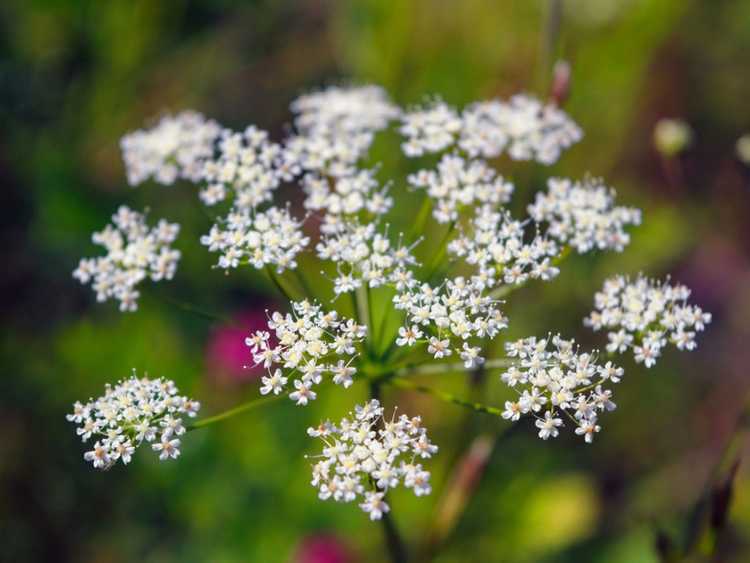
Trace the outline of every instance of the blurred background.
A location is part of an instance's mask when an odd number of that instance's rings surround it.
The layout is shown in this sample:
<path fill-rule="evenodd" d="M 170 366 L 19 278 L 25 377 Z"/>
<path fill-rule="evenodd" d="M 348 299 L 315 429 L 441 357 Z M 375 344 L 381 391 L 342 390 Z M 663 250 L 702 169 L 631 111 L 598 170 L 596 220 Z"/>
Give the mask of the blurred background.
<path fill-rule="evenodd" d="M 624 253 L 570 258 L 556 283 L 529 287 L 515 294 L 508 307 L 513 337 L 556 330 L 595 347 L 606 337 L 582 331 L 582 322 L 603 279 L 614 272 L 667 275 L 692 287 L 694 301 L 715 315 L 692 355 L 671 351 L 649 372 L 623 356 L 626 377 L 616 390 L 619 408 L 603 420 L 604 429 L 592 446 L 568 434 L 551 443 L 540 442 L 529 422 L 495 440 L 507 423 L 407 393 L 386 392 L 385 402 L 422 415 L 442 452 L 432 465 L 435 493 L 427 498 L 393 494 L 394 516 L 414 552 L 441 562 L 486 562 L 750 560 L 750 459 L 743 459 L 733 481 L 729 467 L 747 448 L 741 415 L 750 391 L 750 148 L 736 141 L 750 130 L 750 3 L 745 0 L 632 0 L 491 2 L 479 0 L 258 1 L 118 0 L 104 1 L 4 0 L 0 5 L 0 165 L 3 261 L 0 399 L 0 560 L 101 562 L 282 561 L 311 563 L 384 562 L 381 530 L 354 507 L 317 501 L 304 455 L 314 449 L 303 430 L 323 417 L 338 418 L 366 393 L 362 386 L 346 392 L 330 389 L 306 410 L 282 402 L 188 435 L 180 462 L 159 464 L 155 456 L 139 452 L 131 466 L 96 473 L 82 459 L 83 447 L 64 418 L 74 400 L 101 394 L 104 383 L 128 376 L 132 367 L 175 380 L 183 392 L 202 401 L 204 414 L 216 413 L 257 395 L 258 373 L 241 368 L 249 359 L 242 342 L 278 297 L 251 269 L 225 273 L 209 268 L 215 259 L 196 240 L 211 226 L 191 185 L 127 187 L 118 146 L 119 137 L 168 111 L 194 108 L 235 129 L 254 122 L 280 138 L 289 122 L 288 104 L 298 93 L 340 82 L 380 83 L 401 104 L 417 103 L 433 93 L 456 105 L 522 91 L 549 96 L 554 61 L 565 58 L 571 64 L 571 90 L 564 109 L 582 126 L 586 137 L 551 168 L 501 159 L 499 169 L 514 180 L 521 203 L 551 175 L 602 176 L 618 190 L 620 204 L 642 207 L 645 221 Z M 81 256 L 97 254 L 89 240 L 122 202 L 180 223 L 183 257 L 175 281 L 146 287 L 137 314 L 119 314 L 114 303 L 96 305 L 92 292 L 70 277 Z M 374 147 L 397 191 L 414 165 L 397 157 L 395 135 Z M 664 118 L 683 120 L 692 133 L 654 142 L 655 126 Z M 169 299 L 183 300 L 232 319 L 224 325 L 175 307 Z M 466 396 L 473 392 L 459 375 L 430 383 Z M 484 393 L 485 403 L 502 404 L 505 392 L 493 377 Z M 471 447 L 465 436 L 484 436 Z M 462 515 L 454 524 L 450 506 Z"/>

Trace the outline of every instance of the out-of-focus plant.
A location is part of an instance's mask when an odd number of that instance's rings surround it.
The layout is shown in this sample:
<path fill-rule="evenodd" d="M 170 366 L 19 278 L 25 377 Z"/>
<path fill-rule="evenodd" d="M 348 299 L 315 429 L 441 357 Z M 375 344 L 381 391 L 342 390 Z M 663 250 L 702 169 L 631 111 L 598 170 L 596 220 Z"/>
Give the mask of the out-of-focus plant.
<path fill-rule="evenodd" d="M 381 387 L 390 386 L 422 392 L 435 399 L 510 421 L 531 418 L 541 440 L 555 439 L 566 426 L 590 444 L 601 429 L 600 415 L 615 408 L 611 387 L 623 378 L 623 369 L 612 362 L 614 355 L 632 349 L 636 360 L 650 368 L 669 343 L 682 350 L 695 349 L 695 337 L 710 321 L 710 315 L 688 302 L 690 291 L 683 285 L 617 276 L 606 281 L 585 324 L 610 332 L 606 352 L 582 350 L 574 341 L 552 333 L 509 341 L 502 336 L 511 321 L 503 312 L 506 299 L 528 284 L 553 281 L 569 254 L 623 250 L 630 241 L 629 229 L 641 223 L 640 210 L 615 204 L 616 192 L 599 179 L 551 178 L 527 207 L 528 217 L 515 218 L 509 208 L 515 186 L 490 165 L 501 155 L 549 166 L 583 135 L 576 124 L 555 103 L 545 103 L 525 95 L 478 102 L 459 110 L 438 99 L 407 109 L 396 107 L 377 86 L 334 87 L 300 97 L 290 106 L 295 116 L 292 134 L 278 143 L 253 125 L 236 133 L 192 111 L 162 118 L 153 128 L 125 135 L 122 146 L 129 181 L 134 186 L 150 180 L 169 186 L 181 179 L 199 186 L 198 196 L 216 222 L 199 242 L 219 256 L 215 267 L 228 271 L 248 266 L 263 272 L 289 304 L 284 311 L 268 313 L 267 328 L 247 335 L 248 359 L 265 370 L 260 391 L 265 397 L 194 423 L 190 428 L 201 428 L 282 397 L 307 406 L 330 383 L 348 388 L 362 381 L 369 387 L 370 399 L 338 422 L 325 421 L 307 433 L 323 441 L 322 452 L 313 459 L 312 483 L 321 499 L 356 503 L 374 520 L 382 520 L 392 560 L 405 561 L 407 549 L 390 516 L 389 490 L 402 485 L 418 496 L 431 493 L 428 460 L 438 452 L 418 416 L 386 412 L 381 403 Z M 108 389 L 105 398 L 77 407 L 71 417 L 97 445 L 85 457 L 104 470 L 146 441 L 165 458 L 177 456 L 185 428 L 174 413 L 194 414 L 198 404 L 180 396 L 169 382 L 134 379 Z M 125 312 L 136 310 L 142 284 L 172 278 L 181 255 L 170 248 L 178 229 L 164 220 L 151 230 L 142 215 L 122 208 L 111 226 L 93 236 L 108 252 L 103 258 L 82 260 L 75 277 L 92 284 L 100 300 L 117 299 Z M 512 389 L 517 396 L 500 406 L 479 402 L 413 381 L 413 377 L 479 371 Z M 401 134 L 403 155 L 418 162 L 418 169 L 403 180 L 382 181 L 367 156 L 376 134 Z M 453 526 L 473 488 L 468 480 L 456 477 L 463 495 L 445 497 L 436 542 Z M 388 218 L 407 188 L 422 195 L 422 207 L 401 232 Z M 273 202 L 288 184 L 302 190 L 305 212 Z M 299 257 L 312 248 L 318 274 L 298 268 Z"/>

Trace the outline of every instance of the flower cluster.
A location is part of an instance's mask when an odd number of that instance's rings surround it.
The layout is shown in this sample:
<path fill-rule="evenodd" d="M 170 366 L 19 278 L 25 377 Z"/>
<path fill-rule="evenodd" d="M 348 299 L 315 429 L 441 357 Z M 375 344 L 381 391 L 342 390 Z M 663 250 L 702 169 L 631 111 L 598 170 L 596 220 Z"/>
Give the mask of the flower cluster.
<path fill-rule="evenodd" d="M 338 502 L 351 502 L 361 498 L 360 508 L 369 515 L 371 520 L 380 520 L 390 509 L 384 498 L 387 491 L 402 484 L 419 496 L 431 494 L 430 473 L 424 470 L 418 459 L 428 459 L 437 452 L 438 448 L 430 442 L 419 417 L 410 418 L 405 415 L 396 416 L 395 411 L 390 420 L 385 419 L 379 401 L 373 399 L 369 403 L 359 406 L 337 425 L 325 421 L 318 428 L 308 428 L 308 435 L 321 439 L 325 445 L 319 459 L 313 466 L 311 484 L 319 490 L 318 497 L 323 500 L 332 499 Z"/>
<path fill-rule="evenodd" d="M 505 102 L 494 100 L 476 103 L 466 108 L 461 115 L 454 109 L 443 102 L 438 101 L 405 114 L 402 119 L 401 133 L 407 138 L 401 147 L 407 156 L 414 157 L 445 150 L 457 143 L 458 147 L 471 157 L 481 156 L 487 158 L 498 157 L 505 149 L 513 160 L 532 160 L 548 165 L 557 161 L 562 151 L 583 138 L 581 130 L 563 111 L 551 104 L 546 105 L 531 96 L 518 95 Z"/>
<path fill-rule="evenodd" d="M 564 426 L 563 416 L 576 424 L 575 434 L 584 436 L 586 442 L 592 442 L 595 433 L 599 432 L 598 416 L 600 412 L 613 410 L 615 406 L 611 399 L 612 392 L 603 385 L 619 382 L 624 371 L 609 362 L 603 365 L 596 364 L 596 354 L 581 353 L 572 340 L 564 340 L 557 335 L 540 339 L 532 337 L 506 344 L 507 355 L 518 360 L 517 364 L 512 366 L 500 376 L 502 381 L 519 393 L 516 401 L 506 401 L 503 418 L 513 421 L 519 420 L 522 415 L 532 415 L 536 420 L 535 425 L 539 429 L 538 436 L 545 440 L 559 436 L 559 427 Z"/>
<path fill-rule="evenodd" d="M 226 218 L 211 227 L 209 234 L 201 236 L 201 243 L 208 247 L 210 251 L 221 253 L 217 266 L 224 269 L 233 269 L 246 262 L 258 269 L 268 266 L 275 266 L 278 272 L 297 268 L 296 257 L 309 243 L 309 238 L 304 235 L 301 229 L 302 223 L 292 218 L 288 210 L 271 207 L 263 212 L 253 212 L 247 209 L 229 213 Z"/>
<path fill-rule="evenodd" d="M 99 257 L 82 259 L 72 275 L 83 284 L 91 282 L 98 301 L 103 302 L 112 297 L 120 301 L 120 311 L 133 311 L 137 309 L 137 300 L 140 295 L 135 286 L 148 277 L 154 281 L 170 279 L 174 276 L 181 253 L 170 246 L 179 232 L 179 225 L 169 223 L 162 219 L 155 227 L 149 229 L 144 215 L 122 205 L 112 217 L 113 224 L 107 225 L 104 230 L 93 234 L 92 241 L 106 250 L 108 254 Z"/>
<path fill-rule="evenodd" d="M 336 263 L 338 274 L 334 281 L 334 291 L 337 295 L 353 291 L 364 284 L 372 289 L 388 283 L 397 283 L 405 276 L 409 276 L 410 272 L 406 267 L 417 264 L 411 253 L 411 248 L 404 245 L 401 236 L 397 245 L 392 244 L 386 234 L 377 233 L 375 223 L 361 224 L 354 221 L 346 221 L 335 225 L 328 225 L 330 233 L 326 233 L 316 247 L 319 258 Z"/>
<path fill-rule="evenodd" d="M 218 150 L 214 157 L 204 163 L 202 178 L 207 185 L 201 192 L 200 197 L 206 205 L 213 205 L 225 199 L 229 191 L 234 193 L 233 207 L 239 210 L 255 209 L 261 204 L 272 200 L 273 193 L 284 176 L 291 173 L 287 170 L 276 166 L 281 158 L 281 147 L 269 141 L 267 133 L 251 125 L 242 134 L 229 130 L 223 130 L 217 144 Z"/>
<path fill-rule="evenodd" d="M 124 136 L 120 142 L 128 180 L 131 185 L 136 186 L 151 178 L 160 184 L 171 185 L 179 178 L 195 181 L 202 179 L 203 163 L 212 156 L 214 143 L 221 131 L 221 127 L 215 122 L 194 111 L 186 111 L 173 116 L 165 116 L 152 129 L 134 131 Z"/>
<path fill-rule="evenodd" d="M 305 207 L 313 212 L 325 212 L 325 220 L 322 229 L 326 230 L 327 222 L 336 223 L 343 216 L 352 216 L 364 211 L 376 216 L 384 215 L 392 206 L 393 200 L 387 194 L 387 188 L 380 189 L 373 170 L 361 170 L 353 174 L 337 177 L 326 177 L 315 174 L 307 174 L 303 177 L 302 186 L 307 196 L 305 200 Z"/>
<path fill-rule="evenodd" d="M 435 170 L 422 170 L 407 177 L 411 186 L 425 189 L 428 196 L 434 200 L 433 215 L 438 222 L 445 223 L 456 220 L 461 209 L 474 207 L 481 204 L 499 204 L 508 202 L 513 191 L 513 185 L 502 178 L 482 160 L 469 160 L 455 154 L 444 155 Z"/>
<path fill-rule="evenodd" d="M 118 460 L 127 465 L 131 461 L 133 452 L 144 442 L 151 443 L 152 449 L 159 453 L 159 460 L 176 459 L 180 454 L 180 436 L 186 432 L 182 416 L 195 417 L 200 407 L 199 403 L 179 394 L 174 382 L 161 378 L 157 379 L 139 378 L 134 374 L 131 378 L 121 381 L 114 386 L 107 384 L 104 395 L 85 404 L 76 402 L 72 413 L 67 415 L 67 420 L 79 426 L 76 431 L 84 442 L 95 440 L 93 449 L 84 453 L 84 459 L 92 463 L 94 468 L 104 470 L 111 468 Z"/>
<path fill-rule="evenodd" d="M 481 278 L 488 287 L 493 287 L 497 279 L 501 279 L 507 284 L 523 284 L 529 279 L 541 279 L 546 281 L 556 277 L 560 270 L 553 265 L 551 260 L 559 255 L 560 250 L 555 242 L 538 234 L 528 242 L 524 241 L 524 224 L 512 218 L 509 212 L 496 211 L 490 206 L 483 206 L 472 221 L 470 234 L 464 233 L 449 243 L 448 251 L 454 255 L 465 258 L 466 263 L 477 266 Z"/>
<path fill-rule="evenodd" d="M 470 369 L 484 362 L 480 346 L 473 346 L 468 342 L 472 337 L 493 339 L 502 329 L 507 328 L 507 320 L 497 306 L 497 302 L 483 292 L 484 286 L 475 279 L 467 280 L 462 277 L 446 280 L 442 286 L 435 288 L 425 283 L 418 287 L 413 283 L 406 285 L 393 299 L 396 309 L 405 310 L 406 314 L 405 325 L 399 328 L 399 337 L 396 341 L 397 346 L 412 346 L 418 343 L 428 343 L 428 352 L 437 359 L 448 357 L 455 351 L 464 362 L 465 368 Z"/>
<path fill-rule="evenodd" d="M 274 311 L 267 325 L 275 334 L 275 343 L 271 339 L 271 334 L 266 331 L 257 331 L 245 340 L 257 365 L 261 365 L 269 371 L 262 379 L 261 393 L 265 395 L 272 392 L 277 395 L 285 390 L 290 376 L 296 374 L 297 378 L 293 381 L 294 391 L 288 396 L 299 405 L 306 405 L 318 396 L 312 388 L 321 382 L 324 373 L 330 373 L 334 383 L 347 387 L 352 384 L 356 369 L 351 364 L 356 355 L 355 345 L 363 340 L 366 334 L 366 327 L 358 325 L 351 319 L 340 319 L 335 311 L 324 312 L 320 306 L 306 301 L 292 302 L 292 312 L 285 315 Z M 349 357 L 349 362 L 340 359 L 335 364 L 332 357 Z M 287 376 L 277 365 L 287 371 Z"/>
<path fill-rule="evenodd" d="M 598 180 L 588 179 L 583 182 L 574 182 L 568 179 L 552 178 L 548 181 L 548 193 L 537 193 L 534 203 L 528 207 L 529 215 L 537 222 L 547 222 L 549 226 L 547 234 L 561 242 L 570 245 L 580 253 L 584 253 L 593 249 L 622 251 L 629 242 L 631 237 L 623 230 L 627 226 L 640 224 L 641 214 L 639 209 L 618 206 L 614 205 L 615 191 L 605 186 Z"/>
<path fill-rule="evenodd" d="M 301 170 L 335 178 L 356 174 L 355 163 L 366 153 L 373 141 L 375 132 L 385 128 L 391 120 L 396 119 L 400 114 L 400 109 L 391 104 L 385 92 L 377 86 L 364 86 L 347 88 L 335 87 L 302 96 L 292 103 L 291 108 L 297 115 L 295 123 L 298 133 L 285 141 L 285 156 L 287 161 L 295 163 Z"/>
<path fill-rule="evenodd" d="M 640 275 L 634 280 L 621 275 L 606 280 L 601 291 L 595 294 L 595 309 L 583 322 L 596 331 L 603 329 L 608 330 L 608 351 L 622 353 L 632 347 L 636 362 L 652 367 L 669 341 L 680 350 L 693 350 L 696 346 L 695 337 L 711 320 L 711 314 L 703 311 L 700 307 L 687 304 L 691 292 L 685 285 L 671 285 L 667 282 L 659 282 Z"/>

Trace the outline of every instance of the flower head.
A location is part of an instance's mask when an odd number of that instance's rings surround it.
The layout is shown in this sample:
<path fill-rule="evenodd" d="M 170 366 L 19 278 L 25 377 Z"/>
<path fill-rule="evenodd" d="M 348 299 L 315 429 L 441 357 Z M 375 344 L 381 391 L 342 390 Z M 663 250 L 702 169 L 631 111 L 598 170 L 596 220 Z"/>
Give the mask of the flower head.
<path fill-rule="evenodd" d="M 174 276 L 181 253 L 170 246 L 176 238 L 179 231 L 179 225 L 166 222 L 163 218 L 155 227 L 148 228 L 145 215 L 134 211 L 122 205 L 112 217 L 113 224 L 106 226 L 104 230 L 93 234 L 92 239 L 94 243 L 103 247 L 108 252 L 105 256 L 82 259 L 72 275 L 85 285 L 91 282 L 99 302 L 112 298 L 119 300 L 121 311 L 133 311 L 137 309 L 137 300 L 140 294 L 135 287 L 147 277 L 153 281 L 168 280 Z"/>
<path fill-rule="evenodd" d="M 192 111 L 185 111 L 174 116 L 166 115 L 152 129 L 134 131 L 124 136 L 121 141 L 121 147 L 129 183 L 134 186 L 152 178 L 158 183 L 168 185 L 173 183 L 179 178 L 197 182 L 202 176 L 203 162 L 212 157 L 214 143 L 222 128 L 215 121 L 207 119 L 199 113 Z"/>
<path fill-rule="evenodd" d="M 350 502 L 360 499 L 359 507 L 375 521 L 390 510 L 384 495 L 391 489 L 401 485 L 412 490 L 417 497 L 431 493 L 430 475 L 417 460 L 431 458 L 439 450 L 429 440 L 419 417 L 411 418 L 405 415 L 396 416 L 395 410 L 390 419 L 383 418 L 383 409 L 377 399 L 370 402 L 356 407 L 355 411 L 335 425 L 328 422 L 317 428 L 308 428 L 308 434 L 321 439 L 325 446 L 312 470 L 312 485 L 318 489 L 318 497 L 323 500 L 332 499 L 338 502 Z"/>
<path fill-rule="evenodd" d="M 687 303 L 691 291 L 684 285 L 671 285 L 667 282 L 660 282 L 640 275 L 634 280 L 622 275 L 606 280 L 601 291 L 595 294 L 595 309 L 583 322 L 595 331 L 607 329 L 609 338 L 608 351 L 622 353 L 629 349 L 633 350 L 636 362 L 652 367 L 666 345 L 670 342 L 680 350 L 693 350 L 696 346 L 695 337 L 697 332 L 701 332 L 711 320 L 711 314 L 703 311 L 700 307 Z"/>
<path fill-rule="evenodd" d="M 269 332 L 257 331 L 245 340 L 257 365 L 261 365 L 268 370 L 268 376 L 262 378 L 261 394 L 279 394 L 286 389 L 289 378 L 295 376 L 293 383 L 295 389 L 289 396 L 299 405 L 305 405 L 316 398 L 313 388 L 322 381 L 323 374 L 329 373 L 335 383 L 348 387 L 356 370 L 350 363 L 356 356 L 355 345 L 363 340 L 366 334 L 366 327 L 358 325 L 350 319 L 340 319 L 336 311 L 324 312 L 320 306 L 306 301 L 292 302 L 292 312 L 285 315 L 276 312 L 271 315 L 268 324 L 269 329 L 275 332 L 276 342 L 272 344 Z M 348 362 L 341 362 L 340 358 L 348 358 Z"/>
<path fill-rule="evenodd" d="M 113 386 L 107 385 L 103 396 L 85 403 L 75 402 L 72 413 L 66 416 L 67 420 L 78 425 L 77 432 L 84 442 L 91 440 L 95 442 L 92 449 L 84 454 L 84 459 L 91 462 L 94 468 L 103 470 L 110 469 L 118 460 L 126 465 L 130 463 L 132 454 L 144 442 L 151 443 L 153 451 L 159 452 L 160 460 L 175 459 L 180 455 L 180 437 L 186 430 L 183 424 L 183 416 L 195 417 L 201 404 L 179 394 L 174 382 L 161 378 L 157 379 L 139 378 L 134 374 L 130 378 L 119 382 Z"/>
<path fill-rule="evenodd" d="M 534 417 L 539 437 L 544 440 L 558 436 L 560 427 L 565 426 L 564 418 L 577 424 L 576 434 L 584 435 L 586 442 L 591 442 L 594 433 L 600 431 L 597 422 L 600 413 L 614 409 L 615 405 L 611 400 L 611 392 L 603 385 L 619 382 L 624 371 L 608 362 L 604 366 L 596 363 L 596 353 L 591 354 L 580 352 L 572 340 L 564 340 L 558 335 L 540 339 L 530 337 L 506 344 L 507 355 L 518 361 L 501 375 L 502 380 L 518 394 L 517 400 L 506 401 L 502 417 L 515 422 L 525 415 Z"/>

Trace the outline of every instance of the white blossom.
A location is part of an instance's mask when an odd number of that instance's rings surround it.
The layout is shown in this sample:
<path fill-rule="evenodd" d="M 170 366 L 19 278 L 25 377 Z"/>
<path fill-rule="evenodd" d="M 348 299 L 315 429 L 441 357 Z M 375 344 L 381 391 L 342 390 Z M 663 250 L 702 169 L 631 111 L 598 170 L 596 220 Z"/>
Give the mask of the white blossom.
<path fill-rule="evenodd" d="M 234 197 L 232 202 L 235 210 L 241 211 L 252 210 L 263 204 L 272 200 L 274 191 L 280 183 L 283 173 L 278 167 L 283 158 L 281 146 L 270 141 L 267 133 L 251 125 L 241 133 L 223 129 L 217 144 L 217 152 L 214 158 L 205 161 L 202 172 L 202 178 L 206 183 L 206 187 L 201 193 L 201 198 L 206 205 L 213 205 L 221 201 L 231 192 Z"/>
<path fill-rule="evenodd" d="M 400 331 L 400 338 L 395 342 L 400 346 L 413 346 L 419 342 L 423 332 L 437 340 L 430 340 L 429 351 L 436 358 L 444 357 L 454 352 L 462 358 L 469 368 L 479 364 L 483 361 L 478 348 L 469 346 L 468 341 L 471 337 L 492 339 L 503 329 L 507 327 L 507 320 L 498 307 L 497 302 L 484 293 L 484 287 L 475 280 L 468 280 L 462 277 L 450 279 L 438 287 L 433 287 L 427 284 L 405 288 L 393 298 L 395 308 L 406 312 L 406 320 Z M 447 348 L 446 339 L 452 348 Z M 442 344 L 435 346 L 436 341 Z"/>
<path fill-rule="evenodd" d="M 711 322 L 711 314 L 703 311 L 700 307 L 687 303 L 691 291 L 684 285 L 670 285 L 668 281 L 661 282 L 639 275 L 634 281 L 625 276 L 616 276 L 605 281 L 602 290 L 595 294 L 595 310 L 584 320 L 584 324 L 596 331 L 606 329 L 608 333 L 607 351 L 621 353 L 632 348 L 636 362 L 652 367 L 660 356 L 663 349 L 669 342 L 681 350 L 692 350 L 696 348 L 695 336 Z"/>
<path fill-rule="evenodd" d="M 186 179 L 194 182 L 200 179 L 204 162 L 212 157 L 214 143 L 222 128 L 214 121 L 207 119 L 199 113 L 192 111 L 185 111 L 174 116 L 166 115 L 151 129 L 134 131 L 124 136 L 120 142 L 129 184 L 134 186 L 152 178 L 158 183 L 168 185 L 173 183 L 179 178 Z"/>
<path fill-rule="evenodd" d="M 316 428 L 308 428 L 308 435 L 320 438 L 324 444 L 323 452 L 314 458 L 319 460 L 312 467 L 312 484 L 318 491 L 320 500 L 332 499 L 337 502 L 351 502 L 362 499 L 358 506 L 373 520 L 379 520 L 390 509 L 385 500 L 385 494 L 391 489 L 401 485 L 412 490 L 417 497 L 431 493 L 430 475 L 417 460 L 430 458 L 439 450 L 429 440 L 419 417 L 411 418 L 405 415 L 396 416 L 395 410 L 390 419 L 385 419 L 379 401 L 373 399 L 368 403 L 356 407 L 355 411 L 335 425 L 327 421 Z"/>
<path fill-rule="evenodd" d="M 449 253 L 464 258 L 467 263 L 477 267 L 481 279 L 488 287 L 492 287 L 500 280 L 507 284 L 521 284 L 530 279 L 550 280 L 557 276 L 559 270 L 552 261 L 561 253 L 559 247 L 553 240 L 538 234 L 529 240 L 524 230 L 525 224 L 513 219 L 508 211 L 495 211 L 488 205 L 479 209 L 472 222 L 468 233 L 464 232 L 447 246 Z"/>
<path fill-rule="evenodd" d="M 462 124 L 459 116 L 455 109 L 441 101 L 436 101 L 423 108 L 418 108 L 404 114 L 400 131 L 407 140 L 401 145 L 405 155 L 412 157 L 420 156 L 426 153 L 439 152 L 452 145 L 455 140 L 455 136 L 461 129 Z"/>
<path fill-rule="evenodd" d="M 529 214 L 537 223 L 548 222 L 547 235 L 574 248 L 581 254 L 593 249 L 622 251 L 630 240 L 630 236 L 623 228 L 632 225 L 639 225 L 641 220 L 640 210 L 633 208 L 615 206 L 615 191 L 597 180 L 589 179 L 582 182 L 574 182 L 568 179 L 552 178 L 548 180 L 548 191 L 537 193 L 534 203 L 528 207 Z"/>
<path fill-rule="evenodd" d="M 287 269 L 297 268 L 296 256 L 309 244 L 309 239 L 302 230 L 302 222 L 294 219 L 287 209 L 271 207 L 262 212 L 245 209 L 240 211 L 232 211 L 219 223 L 213 225 L 209 233 L 201 237 L 201 244 L 208 247 L 209 251 L 221 253 L 216 267 L 227 269 L 232 269 L 244 264 L 249 264 L 258 269 L 273 265 L 279 273 Z"/>
<path fill-rule="evenodd" d="M 321 382 L 324 374 L 329 373 L 336 384 L 349 387 L 357 369 L 350 364 L 357 354 L 355 345 L 363 341 L 366 334 L 366 328 L 349 319 L 339 318 L 337 311 L 324 312 L 320 305 L 305 301 L 291 302 L 292 312 L 285 315 L 274 311 L 268 322 L 268 327 L 274 334 L 273 341 L 269 332 L 257 331 L 245 340 L 256 365 L 261 365 L 268 370 L 268 376 L 262 378 L 261 394 L 276 393 L 286 392 L 288 379 L 295 375 L 293 382 L 294 389 L 289 396 L 299 405 L 305 405 L 317 397 L 312 388 Z"/>
<path fill-rule="evenodd" d="M 375 223 L 371 222 L 363 224 L 353 219 L 336 222 L 328 221 L 321 226 L 322 237 L 316 248 L 319 259 L 336 263 L 337 276 L 334 280 L 334 291 L 336 295 L 351 292 L 364 285 L 374 288 L 390 283 L 397 284 L 410 283 L 408 271 L 408 267 L 417 264 L 411 252 L 413 246 L 406 246 L 401 235 L 396 244 L 390 242 L 387 231 L 383 233 L 377 232 Z"/>
<path fill-rule="evenodd" d="M 143 280 L 149 278 L 153 281 L 170 280 L 174 276 L 181 253 L 170 246 L 176 238 L 179 231 L 179 225 L 160 220 L 155 227 L 149 228 L 144 215 L 122 205 L 112 217 L 113 222 L 103 230 L 92 235 L 92 241 L 106 250 L 108 254 L 99 257 L 82 259 L 72 276 L 84 284 L 91 283 L 100 303 L 111 298 L 119 300 L 121 311 L 133 311 L 137 309 L 137 300 L 140 295 L 136 288 Z"/>
<path fill-rule="evenodd" d="M 156 379 L 138 378 L 134 372 L 133 376 L 114 385 L 106 385 L 104 395 L 87 403 L 75 402 L 72 413 L 66 416 L 67 420 L 78 425 L 77 432 L 84 442 L 94 439 L 93 449 L 84 453 L 84 459 L 92 463 L 94 468 L 105 470 L 111 468 L 118 460 L 126 465 L 131 462 L 133 452 L 144 442 L 152 442 L 152 449 L 160 454 L 160 460 L 175 459 L 180 455 L 180 439 L 176 437 L 185 433 L 183 417 L 195 417 L 200 407 L 200 403 L 180 395 L 173 381 L 160 378 Z"/>
<path fill-rule="evenodd" d="M 323 222 L 336 222 L 342 216 L 353 216 L 365 211 L 374 216 L 380 216 L 386 213 L 393 205 L 393 200 L 388 194 L 387 188 L 380 188 L 373 170 L 359 170 L 354 173 L 338 177 L 332 176 L 324 176 L 312 173 L 303 175 L 302 186 L 307 196 L 305 200 L 305 207 L 309 210 L 316 212 L 323 211 L 327 216 Z"/>
<path fill-rule="evenodd" d="M 494 204 L 507 203 L 513 191 L 513 185 L 500 176 L 482 160 L 468 160 L 456 154 L 447 154 L 442 157 L 435 170 L 422 170 L 407 177 L 411 186 L 425 189 L 427 194 L 434 202 L 433 215 L 438 222 L 445 223 L 456 220 L 460 211 L 465 208 L 471 209 L 481 204 Z"/>
<path fill-rule="evenodd" d="M 506 344 L 507 355 L 517 361 L 501 375 L 501 380 L 517 393 L 518 399 L 514 401 L 506 401 L 502 417 L 515 422 L 525 415 L 534 416 L 539 438 L 545 440 L 559 436 L 559 427 L 565 426 L 565 419 L 577 423 L 576 434 L 583 435 L 587 442 L 592 442 L 594 432 L 600 431 L 596 421 L 599 413 L 615 409 L 615 404 L 611 399 L 611 391 L 602 387 L 608 382 L 617 383 L 622 375 L 622 370 L 608 362 L 603 366 L 596 363 L 596 351 L 592 354 L 580 352 L 573 340 L 565 340 L 556 335 L 540 339 L 530 337 Z"/>

